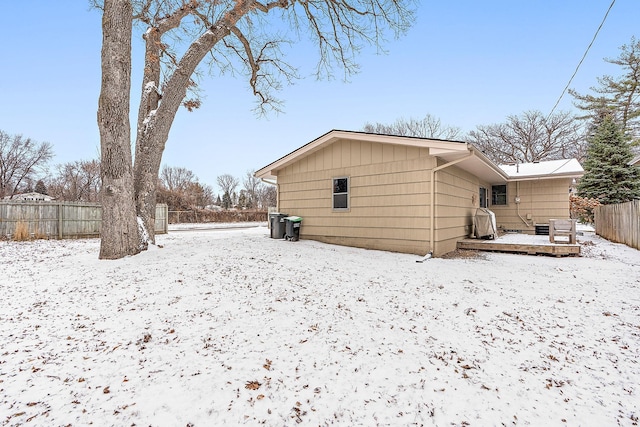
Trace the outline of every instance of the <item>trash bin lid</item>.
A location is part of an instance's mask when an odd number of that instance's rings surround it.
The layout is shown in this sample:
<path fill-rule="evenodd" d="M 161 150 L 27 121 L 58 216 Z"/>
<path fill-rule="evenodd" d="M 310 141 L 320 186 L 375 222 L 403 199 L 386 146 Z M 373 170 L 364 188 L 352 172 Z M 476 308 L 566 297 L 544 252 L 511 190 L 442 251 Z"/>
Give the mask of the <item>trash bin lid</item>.
<path fill-rule="evenodd" d="M 293 222 L 301 222 L 303 218 L 298 216 L 289 216 L 284 219 Z"/>

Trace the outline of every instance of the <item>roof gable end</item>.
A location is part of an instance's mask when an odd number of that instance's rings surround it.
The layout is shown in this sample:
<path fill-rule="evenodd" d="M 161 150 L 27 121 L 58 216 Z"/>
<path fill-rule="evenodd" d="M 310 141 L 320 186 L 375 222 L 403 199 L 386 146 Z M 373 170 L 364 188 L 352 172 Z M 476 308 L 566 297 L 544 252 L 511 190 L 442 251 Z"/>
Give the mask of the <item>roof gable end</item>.
<path fill-rule="evenodd" d="M 443 153 L 460 152 L 464 152 L 468 151 L 466 142 L 404 136 L 387 135 L 352 131 L 336 130 L 332 130 L 255 172 L 256 177 L 264 179 L 274 179 L 278 170 L 282 169 L 298 160 L 330 145 L 339 140 L 349 140 L 375 142 L 385 144 L 400 145 L 425 148 L 429 148 L 431 154 L 438 155 Z"/>

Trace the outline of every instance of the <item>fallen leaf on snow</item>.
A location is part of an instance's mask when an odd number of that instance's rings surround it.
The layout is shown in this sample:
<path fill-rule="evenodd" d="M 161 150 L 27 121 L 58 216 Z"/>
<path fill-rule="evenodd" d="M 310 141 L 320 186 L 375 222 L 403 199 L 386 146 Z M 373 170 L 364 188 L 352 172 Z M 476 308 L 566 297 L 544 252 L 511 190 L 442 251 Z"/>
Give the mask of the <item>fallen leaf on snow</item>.
<path fill-rule="evenodd" d="M 251 390 L 256 390 L 262 385 L 257 381 L 250 381 L 245 384 L 245 388 Z"/>

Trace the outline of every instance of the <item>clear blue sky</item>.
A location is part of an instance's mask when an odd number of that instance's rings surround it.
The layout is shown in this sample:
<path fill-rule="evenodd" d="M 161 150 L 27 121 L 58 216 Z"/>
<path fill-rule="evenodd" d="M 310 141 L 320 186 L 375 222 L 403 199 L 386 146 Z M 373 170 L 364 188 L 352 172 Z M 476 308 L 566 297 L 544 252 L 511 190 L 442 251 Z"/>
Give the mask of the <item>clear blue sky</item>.
<path fill-rule="evenodd" d="M 346 83 L 340 80 L 317 81 L 311 76 L 278 93 L 285 102 L 285 112 L 258 119 L 252 111 L 255 104 L 245 80 L 209 77 L 203 81 L 204 106 L 192 114 L 180 109 L 169 137 L 163 163 L 190 169 L 204 182 L 216 188 L 216 176 L 227 173 L 242 178 L 247 171 L 260 168 L 332 129 L 360 130 L 366 122 L 390 123 L 399 118 L 422 117 L 428 113 L 440 118 L 444 124 L 461 127 L 465 132 L 481 125 L 503 122 L 507 116 L 534 109 L 549 113 L 583 55 L 610 4 L 611 0 L 500 0 L 493 1 L 455 0 L 447 1 L 423 1 L 419 6 L 416 23 L 407 35 L 386 45 L 389 54 L 379 55 L 369 49 L 360 56 L 361 72 Z M 96 114 L 100 83 L 101 16 L 98 10 L 90 10 L 86 0 L 21 0 L 0 3 L 0 130 L 52 143 L 56 154 L 53 164 L 98 157 L 99 143 Z M 603 61 L 603 57 L 617 58 L 621 44 L 628 44 L 633 36 L 640 37 L 640 0 L 617 0 L 571 86 L 584 94 L 604 74 L 619 75 L 620 69 Z M 289 63 L 302 66 L 301 74 L 311 74 L 315 51 L 298 47 L 288 54 Z M 137 112 L 141 69 L 133 69 L 134 108 Z M 575 110 L 568 94 L 559 105 L 559 110 Z"/>

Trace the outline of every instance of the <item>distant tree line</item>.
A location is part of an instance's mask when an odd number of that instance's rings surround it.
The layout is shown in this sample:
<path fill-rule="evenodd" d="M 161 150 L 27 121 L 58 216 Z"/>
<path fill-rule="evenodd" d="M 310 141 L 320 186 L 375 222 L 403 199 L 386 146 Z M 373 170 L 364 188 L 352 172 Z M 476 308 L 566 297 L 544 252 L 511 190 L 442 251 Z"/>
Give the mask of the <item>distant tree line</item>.
<path fill-rule="evenodd" d="M 54 155 L 52 145 L 47 142 L 38 142 L 20 135 L 12 135 L 0 130 L 0 200 L 9 199 L 18 194 L 34 192 L 50 196 L 56 200 L 71 201 L 99 202 L 101 186 L 100 161 L 96 159 L 90 160 L 81 160 L 55 165 L 52 169 L 50 163 Z M 168 203 L 170 210 L 217 209 L 247 209 L 264 210 L 276 204 L 276 186 L 264 183 L 253 175 L 253 171 L 248 171 L 243 180 L 241 189 L 239 179 L 228 174 L 217 176 L 217 184 L 221 191 L 218 195 L 212 186 L 200 182 L 194 172 L 184 167 L 173 167 L 166 165 L 161 169 L 158 181 L 157 203 Z"/>
<path fill-rule="evenodd" d="M 186 168 L 178 167 L 172 167 L 165 165 L 161 171 L 158 185 L 157 202 L 168 204 L 170 210 L 209 209 L 241 209 L 266 210 L 269 206 L 276 206 L 276 189 L 274 185 L 264 183 L 253 176 L 254 171 L 248 171 L 243 181 L 243 188 L 238 189 L 240 183 L 239 179 L 229 174 L 225 174 L 217 176 L 217 184 L 221 191 L 218 195 L 210 185 L 200 183 L 194 173 Z"/>

